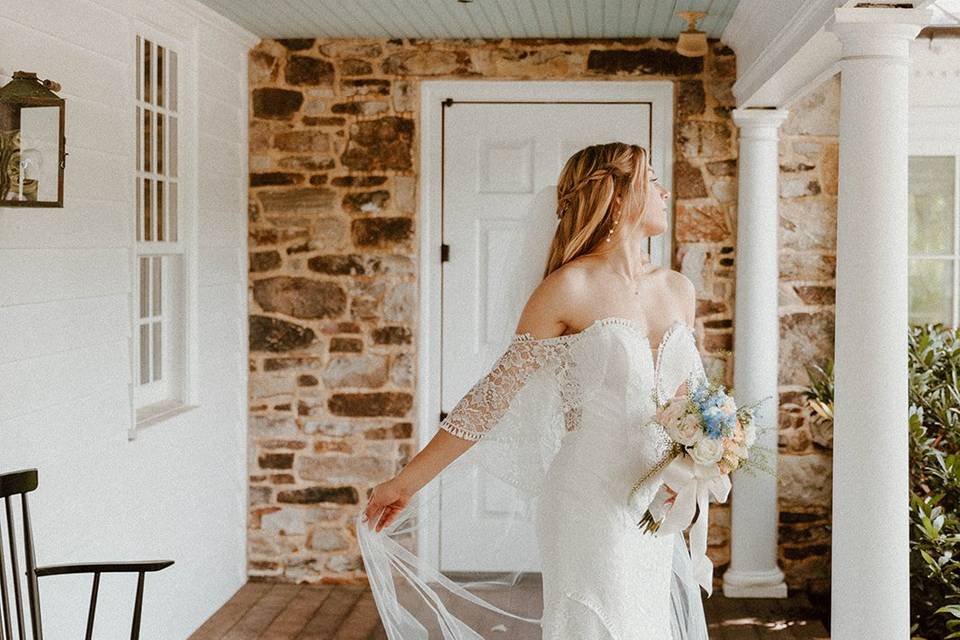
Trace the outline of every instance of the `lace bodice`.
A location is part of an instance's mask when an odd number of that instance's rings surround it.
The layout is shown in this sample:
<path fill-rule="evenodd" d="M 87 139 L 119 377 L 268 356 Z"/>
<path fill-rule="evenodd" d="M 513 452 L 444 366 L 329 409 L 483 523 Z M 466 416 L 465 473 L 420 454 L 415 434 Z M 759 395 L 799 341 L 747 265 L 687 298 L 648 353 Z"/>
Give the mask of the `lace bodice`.
<path fill-rule="evenodd" d="M 603 372 L 597 367 L 593 371 L 594 380 L 585 380 L 583 375 L 578 375 L 577 369 L 586 359 L 605 360 L 598 351 L 602 344 L 583 344 L 594 338 L 604 336 L 604 330 L 610 327 L 626 328 L 627 335 L 637 339 L 617 342 L 634 350 L 630 355 L 648 363 L 657 399 L 661 402 L 674 393 L 681 382 L 689 375 L 704 377 L 702 362 L 697 351 L 693 328 L 678 320 L 671 324 L 658 343 L 655 357 L 644 329 L 630 319 L 612 316 L 596 320 L 581 332 L 546 338 L 534 338 L 529 332 L 515 335 L 486 375 L 478 380 L 440 423 L 439 427 L 463 439 L 478 440 L 497 424 L 528 379 L 536 372 L 545 370 L 553 374 L 558 385 L 566 431 L 579 429 L 581 422 L 581 408 L 585 391 Z M 679 346 L 678 353 L 696 356 L 691 358 L 670 358 L 664 364 L 664 353 L 670 351 L 677 335 L 687 338 Z"/>

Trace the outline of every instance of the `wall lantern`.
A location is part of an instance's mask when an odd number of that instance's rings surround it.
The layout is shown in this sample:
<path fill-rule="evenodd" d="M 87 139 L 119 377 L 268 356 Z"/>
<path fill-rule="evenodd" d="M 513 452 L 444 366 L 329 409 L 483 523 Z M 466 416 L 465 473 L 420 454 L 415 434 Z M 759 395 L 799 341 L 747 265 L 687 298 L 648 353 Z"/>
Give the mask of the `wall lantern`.
<path fill-rule="evenodd" d="M 676 49 L 679 54 L 688 57 L 700 57 L 706 55 L 708 48 L 707 34 L 697 29 L 696 26 L 697 21 L 703 18 L 706 14 L 705 12 L 691 11 L 682 11 L 677 14 L 687 21 L 687 29 L 679 34 L 678 41 Z"/>
<path fill-rule="evenodd" d="M 60 85 L 50 80 L 40 81 L 34 72 L 15 71 L 10 82 L 0 88 L 0 207 L 63 207 L 63 181 L 65 161 L 64 100 L 53 92 L 60 90 Z"/>

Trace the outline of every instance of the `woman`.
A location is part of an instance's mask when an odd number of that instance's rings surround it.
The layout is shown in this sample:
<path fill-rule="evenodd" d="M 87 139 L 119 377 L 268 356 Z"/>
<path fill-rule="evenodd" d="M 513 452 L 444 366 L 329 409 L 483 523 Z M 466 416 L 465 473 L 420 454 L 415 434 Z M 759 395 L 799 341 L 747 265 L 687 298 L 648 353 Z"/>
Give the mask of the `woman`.
<path fill-rule="evenodd" d="M 416 638 L 675 639 L 707 638 L 698 584 L 691 578 L 689 557 L 680 535 L 659 536 L 642 532 L 625 498 L 632 484 L 662 460 L 669 442 L 663 429 L 649 422 L 658 401 L 683 391 L 687 376 L 704 376 L 692 328 L 695 315 L 695 286 L 682 274 L 652 264 L 643 246 L 646 238 L 665 231 L 667 191 L 658 183 L 644 147 L 612 143 L 585 147 L 566 161 L 557 186 L 559 220 L 543 278 L 525 305 L 512 341 L 497 361 L 444 418 L 436 435 L 394 478 L 375 487 L 356 523 L 365 566 L 388 637 L 409 640 Z M 432 530 L 440 509 L 456 508 L 462 501 L 449 498 L 454 487 L 473 492 L 478 472 L 510 484 L 510 493 L 470 497 L 469 504 L 491 505 L 482 522 L 496 521 L 496 513 L 505 514 L 499 526 L 466 531 Z M 461 557 L 474 550 L 497 559 L 505 577 L 477 582 L 458 581 L 438 570 L 452 560 L 414 552 L 412 533 L 424 540 L 437 535 Z M 660 485 L 659 474 L 644 484 L 647 505 Z M 519 580 L 527 569 L 542 575 L 540 585 Z"/>

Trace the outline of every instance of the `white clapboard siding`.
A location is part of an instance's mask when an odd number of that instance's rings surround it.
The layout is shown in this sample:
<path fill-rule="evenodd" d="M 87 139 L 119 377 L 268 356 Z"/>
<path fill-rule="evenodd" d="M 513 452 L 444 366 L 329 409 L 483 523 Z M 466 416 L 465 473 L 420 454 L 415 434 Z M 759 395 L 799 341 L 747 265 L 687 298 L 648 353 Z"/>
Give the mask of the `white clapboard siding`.
<path fill-rule="evenodd" d="M 30 216 L 9 216 L 4 222 L 3 233 L 0 237 L 0 253 L 5 249 L 33 247 L 38 238 L 42 238 L 43 249 L 72 248 L 79 246 L 96 246 L 128 249 L 134 222 L 128 219 L 130 205 L 126 202 L 111 201 L 96 199 L 73 198 L 71 209 L 35 209 Z"/>
<path fill-rule="evenodd" d="M 219 105 L 233 107 L 239 102 L 247 101 L 245 86 L 241 87 L 236 86 L 235 78 L 242 72 L 232 65 L 228 66 L 222 65 L 207 56 L 201 56 L 202 63 L 198 73 L 200 93 L 205 99 L 204 107 L 215 107 Z M 231 120 L 230 113 L 219 113 L 221 118 L 226 116 L 225 120 Z"/>
<path fill-rule="evenodd" d="M 4 306 L 76 298 L 85 298 L 129 292 L 129 282 L 128 263 L 125 249 L 105 247 L 101 248 L 72 247 L 52 249 L 41 248 L 7 249 L 0 252 L 0 271 L 4 276 L 0 281 L 0 305 Z M 3 333 L 3 340 L 12 340 L 17 338 Z M 3 210 L 0 219 L 1 224 L 9 210 Z M 40 243 L 43 239 L 37 238 L 35 242 Z M 82 323 L 83 318 L 74 318 Z M 23 209 L 20 213 L 31 210 Z"/>
<path fill-rule="evenodd" d="M 233 138 L 237 128 L 246 124 L 241 122 L 228 111 L 224 114 L 224 108 L 230 106 L 223 98 L 229 94 L 215 95 L 201 92 L 202 100 L 200 106 L 201 118 L 206 124 L 202 134 L 206 137 L 217 140 L 236 151 L 242 151 L 245 157 L 247 149 L 240 149 Z M 212 167 L 206 170 L 214 169 L 222 171 L 221 167 Z"/>
<path fill-rule="evenodd" d="M 41 564 L 73 561 L 172 558 L 177 564 L 147 578 L 142 625 L 144 638 L 186 638 L 246 581 L 247 319 L 246 235 L 247 231 L 247 52 L 258 38 L 193 0 L 3 0 L 0 6 L 0 85 L 19 69 L 60 82 L 66 103 L 67 166 L 63 209 L 0 208 L 0 472 L 35 466 L 39 470 L 40 488 L 31 501 L 38 560 Z M 183 199 L 184 241 L 195 249 L 192 313 L 198 322 L 189 347 L 195 366 L 198 407 L 142 429 L 130 440 L 133 357 L 131 347 L 134 163 L 133 42 L 140 27 L 178 44 L 182 81 L 197 83 L 190 95 L 180 95 L 181 111 L 196 106 L 197 141 L 184 141 L 181 166 L 187 169 L 186 146 L 196 149 L 196 194 Z M 42 603 L 45 638 L 74 638 L 81 634 L 86 613 L 90 576 L 68 576 L 44 581 Z M 128 636 L 136 575 L 102 579 L 96 617 L 96 637 Z M 195 114 L 182 111 L 185 132 Z M 182 175 L 184 190 L 192 182 Z"/>
<path fill-rule="evenodd" d="M 57 300 L 44 303 L 14 305 L 0 308 L 0 325 L 7 335 L 16 336 L 17 340 L 0 340 L 0 362 L 7 363 L 107 342 L 126 335 L 129 330 L 129 317 L 128 296 L 125 291 L 116 294 Z M 77 322 L 77 318 L 83 318 L 83 322 Z"/>
<path fill-rule="evenodd" d="M 0 16 L 10 22 L 29 28 L 31 32 L 51 36 L 56 40 L 82 45 L 91 51 L 105 58 L 122 60 L 127 57 L 124 45 L 121 39 L 116 37 L 119 30 L 126 28 L 126 20 L 123 15 L 90 0 L 75 0 L 71 5 L 70 10 L 50 11 L 23 11 L 24 4 L 16 1 L 0 3 Z"/>
<path fill-rule="evenodd" d="M 81 32 L 71 33 L 72 40 L 62 39 L 48 33 L 34 30 L 5 17 L 2 22 L 4 38 L 0 39 L 0 57 L 4 62 L 4 75 L 16 70 L 36 71 L 40 78 L 51 78 L 59 82 L 63 88 L 61 96 L 65 98 L 76 97 L 97 101 L 107 101 L 112 98 L 119 98 L 119 91 L 128 86 L 124 59 L 104 56 L 94 51 L 80 38 Z M 3 4 L 23 7 L 22 0 L 15 1 Z M 20 45 L 27 40 L 31 46 L 27 48 Z M 43 51 L 40 58 L 34 54 L 38 51 Z"/>
<path fill-rule="evenodd" d="M 205 167 L 210 167 L 210 170 L 237 176 L 246 160 L 246 154 L 241 152 L 235 145 L 225 143 L 223 139 L 213 137 L 201 132 L 200 136 L 199 165 L 203 173 Z"/>
<path fill-rule="evenodd" d="M 7 363 L 0 365 L 0 388 L 4 389 L 4 395 L 15 401 L 0 404 L 0 420 L 7 420 L 16 416 L 26 414 L 51 404 L 64 404 L 99 391 L 121 388 L 126 384 L 129 374 L 126 340 L 115 338 L 106 342 L 77 348 L 57 353 Z"/>
<path fill-rule="evenodd" d="M 246 221 L 243 216 L 239 216 L 235 207 L 222 209 L 208 208 L 201 204 L 201 208 L 205 213 L 202 219 L 198 221 L 198 238 L 201 246 L 230 246 L 235 247 L 235 239 L 238 234 L 246 234 Z M 221 181 L 217 176 L 210 176 L 211 181 L 215 186 L 211 189 L 227 188 L 226 180 Z M 234 184 L 233 189 L 242 188 Z M 240 249 L 245 251 L 245 246 Z"/>
<path fill-rule="evenodd" d="M 231 217 L 235 215 L 236 200 L 235 195 L 237 189 L 245 185 L 245 181 L 238 185 L 237 173 L 226 171 L 221 167 L 214 167 L 205 172 L 204 181 L 205 188 L 199 193 L 199 206 L 206 211 L 228 212 Z M 241 154 L 241 150 L 231 145 L 230 151 L 226 150 L 222 153 L 232 152 L 237 155 Z M 244 157 L 240 157 L 240 162 L 244 162 Z"/>
<path fill-rule="evenodd" d="M 208 246 L 200 254 L 200 286 L 204 288 L 214 285 L 228 285 L 236 281 L 235 274 L 242 266 L 244 252 L 236 247 L 224 247 Z"/>

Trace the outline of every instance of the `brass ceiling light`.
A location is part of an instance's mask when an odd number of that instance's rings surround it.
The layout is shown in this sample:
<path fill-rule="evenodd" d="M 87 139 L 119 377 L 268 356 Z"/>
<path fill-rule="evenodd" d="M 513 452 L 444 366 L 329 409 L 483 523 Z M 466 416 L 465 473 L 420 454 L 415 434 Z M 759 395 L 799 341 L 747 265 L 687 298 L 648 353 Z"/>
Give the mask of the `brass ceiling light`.
<path fill-rule="evenodd" d="M 679 54 L 688 57 L 698 57 L 706 55 L 708 51 L 707 37 L 706 33 L 697 29 L 696 26 L 697 21 L 704 17 L 707 13 L 696 11 L 683 11 L 676 13 L 681 17 L 688 22 L 687 29 L 679 34 L 676 50 Z"/>

